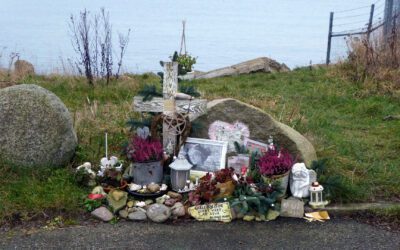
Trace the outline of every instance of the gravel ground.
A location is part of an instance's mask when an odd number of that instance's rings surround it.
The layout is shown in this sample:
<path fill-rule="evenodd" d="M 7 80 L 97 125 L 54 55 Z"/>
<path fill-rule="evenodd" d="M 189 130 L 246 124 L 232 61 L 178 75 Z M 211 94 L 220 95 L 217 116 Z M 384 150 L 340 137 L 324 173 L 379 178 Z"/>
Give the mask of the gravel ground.
<path fill-rule="evenodd" d="M 226 224 L 209 222 L 188 222 L 172 224 L 121 222 L 116 225 L 102 223 L 90 226 L 80 226 L 51 230 L 41 230 L 29 234 L 18 232 L 0 233 L 0 249 L 47 249 L 51 248 L 64 249 L 190 249 L 305 249 L 400 249 L 400 233 L 391 232 L 380 229 L 348 219 L 333 219 L 324 223 L 315 222 L 308 223 L 301 219 L 280 218 L 275 221 L 262 223 L 238 221 Z"/>

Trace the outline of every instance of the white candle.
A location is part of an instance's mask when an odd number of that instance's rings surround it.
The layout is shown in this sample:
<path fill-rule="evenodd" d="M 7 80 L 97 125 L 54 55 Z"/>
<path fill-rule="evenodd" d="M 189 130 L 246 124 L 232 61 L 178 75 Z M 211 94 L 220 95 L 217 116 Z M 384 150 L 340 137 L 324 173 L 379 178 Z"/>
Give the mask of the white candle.
<path fill-rule="evenodd" d="M 108 146 L 107 137 L 107 133 L 105 133 L 105 150 L 107 161 L 108 159 Z"/>

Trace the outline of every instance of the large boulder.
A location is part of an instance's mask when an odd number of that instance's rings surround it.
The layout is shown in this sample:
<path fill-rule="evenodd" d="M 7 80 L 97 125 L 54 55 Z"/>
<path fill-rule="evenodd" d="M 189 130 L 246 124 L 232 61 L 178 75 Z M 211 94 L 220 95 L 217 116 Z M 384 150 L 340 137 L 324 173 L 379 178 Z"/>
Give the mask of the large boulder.
<path fill-rule="evenodd" d="M 68 110 L 61 100 L 53 93 L 41 87 L 34 85 L 21 84 L 9 87 L 0 90 L 0 157 L 12 163 L 27 166 L 62 166 L 68 163 L 74 154 L 77 143 L 77 137 L 74 131 L 72 119 Z"/>
<path fill-rule="evenodd" d="M 283 63 L 282 64 L 272 59 L 265 57 L 258 58 L 247 61 L 234 65 L 222 68 L 217 69 L 207 72 L 196 72 L 183 76 L 182 78 L 187 80 L 196 79 L 202 79 L 213 78 L 217 77 L 230 76 L 242 74 L 247 74 L 259 72 L 271 73 L 280 72 L 286 72 L 291 70 Z"/>
<path fill-rule="evenodd" d="M 250 139 L 262 142 L 267 143 L 269 136 L 273 136 L 274 142 L 288 149 L 292 154 L 297 156 L 301 160 L 305 162 L 307 166 L 310 166 L 311 162 L 317 159 L 315 150 L 312 144 L 303 136 L 298 132 L 290 127 L 275 120 L 271 116 L 260 109 L 234 99 L 218 99 L 208 103 L 207 108 L 207 113 L 197 118 L 195 121 L 198 122 L 201 127 L 192 132 L 191 137 L 208 138 L 208 128 L 213 122 L 217 120 L 233 124 L 231 123 L 238 121 L 242 122 L 248 126 L 250 131 Z"/>

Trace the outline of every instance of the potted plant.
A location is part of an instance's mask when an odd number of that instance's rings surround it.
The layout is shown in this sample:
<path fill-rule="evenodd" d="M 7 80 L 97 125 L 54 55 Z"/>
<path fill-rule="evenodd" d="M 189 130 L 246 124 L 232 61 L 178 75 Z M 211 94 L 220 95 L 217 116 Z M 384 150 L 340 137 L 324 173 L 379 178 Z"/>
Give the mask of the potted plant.
<path fill-rule="evenodd" d="M 291 155 L 288 151 L 284 149 L 278 150 L 275 148 L 271 148 L 266 152 L 265 152 L 259 160 L 258 165 L 259 171 L 263 179 L 266 184 L 271 184 L 275 182 L 280 182 L 280 184 L 283 195 L 285 194 L 287 189 L 290 171 L 294 163 L 293 157 Z"/>
<path fill-rule="evenodd" d="M 131 165 L 130 174 L 133 178 L 135 184 L 143 185 L 147 185 L 151 183 L 161 183 L 163 178 L 163 167 L 162 163 L 163 153 L 163 147 L 160 141 L 148 137 L 134 136 L 130 141 L 126 149 L 127 157 L 132 163 Z"/>
<path fill-rule="evenodd" d="M 104 191 L 108 193 L 111 189 L 115 189 L 116 188 L 121 189 L 125 189 L 128 183 L 122 178 L 123 168 L 123 161 L 114 156 L 111 156 L 109 159 L 107 155 L 106 157 L 101 158 L 100 164 L 100 168 L 97 173 L 97 181 L 104 189 Z"/>
<path fill-rule="evenodd" d="M 173 55 L 173 56 L 170 57 L 172 61 L 174 61 L 178 62 L 178 74 L 180 75 L 184 75 L 192 71 L 193 65 L 196 64 L 196 57 L 192 56 L 188 53 L 182 54 L 178 54 L 178 52 L 176 50 Z"/>

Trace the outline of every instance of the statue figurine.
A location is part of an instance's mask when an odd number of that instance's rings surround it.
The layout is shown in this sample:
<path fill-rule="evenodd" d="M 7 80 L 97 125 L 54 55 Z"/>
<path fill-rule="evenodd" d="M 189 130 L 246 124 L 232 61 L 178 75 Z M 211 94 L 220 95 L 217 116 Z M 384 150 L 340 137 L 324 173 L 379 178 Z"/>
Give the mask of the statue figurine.
<path fill-rule="evenodd" d="M 304 198 L 309 196 L 309 188 L 312 182 L 316 181 L 316 174 L 314 170 L 311 170 L 307 169 L 305 164 L 303 163 L 296 163 L 292 168 L 291 172 L 290 181 L 290 189 L 293 196 L 297 198 Z"/>

